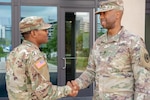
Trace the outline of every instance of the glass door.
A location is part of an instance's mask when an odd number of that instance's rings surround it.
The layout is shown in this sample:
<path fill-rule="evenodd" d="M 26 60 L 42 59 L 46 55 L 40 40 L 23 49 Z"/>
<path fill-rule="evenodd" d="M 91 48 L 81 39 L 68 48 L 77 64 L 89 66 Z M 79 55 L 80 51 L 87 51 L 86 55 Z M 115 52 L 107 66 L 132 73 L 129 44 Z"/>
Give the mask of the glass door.
<path fill-rule="evenodd" d="M 61 70 L 63 76 L 58 75 L 61 79 L 59 80 L 63 80 L 60 82 L 66 84 L 67 81 L 73 80 L 80 76 L 80 75 L 86 68 L 88 62 L 88 58 L 93 38 L 92 27 L 93 21 L 91 21 L 92 11 L 88 10 L 80 9 L 63 9 L 61 15 L 62 13 L 61 17 L 65 19 L 62 21 L 60 25 L 61 27 L 61 32 L 60 34 L 62 35 L 60 40 L 62 40 L 60 44 L 62 44 L 60 46 L 62 54 L 61 55 L 62 64 L 60 65 L 62 70 L 62 72 Z M 90 86 L 85 89 L 81 90 L 80 91 L 78 95 L 78 96 L 82 97 L 83 96 L 92 96 L 93 94 L 93 85 L 91 84 Z"/>
<path fill-rule="evenodd" d="M 7 5 L 0 5 L 0 12 L 4 14 L 1 14 L 0 17 L 0 100 L 2 96 L 3 97 L 7 97 L 6 85 L 5 78 L 5 71 L 6 73 L 5 64 L 6 58 L 9 53 L 12 49 L 12 25 L 11 20 L 12 22 L 11 12 L 12 8 L 11 10 L 11 6 Z"/>

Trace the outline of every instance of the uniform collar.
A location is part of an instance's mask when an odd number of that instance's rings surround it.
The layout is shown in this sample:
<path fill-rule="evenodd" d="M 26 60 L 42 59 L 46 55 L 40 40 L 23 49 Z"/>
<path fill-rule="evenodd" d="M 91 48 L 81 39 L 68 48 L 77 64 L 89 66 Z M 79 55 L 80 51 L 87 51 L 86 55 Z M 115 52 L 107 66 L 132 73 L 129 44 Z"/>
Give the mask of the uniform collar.
<path fill-rule="evenodd" d="M 124 32 L 124 28 L 123 25 L 121 29 L 116 35 L 112 36 L 108 36 L 107 33 L 105 34 L 104 35 L 101 41 L 101 42 L 106 43 L 116 42 L 119 41 L 119 40 L 121 36 L 121 34 L 125 33 Z"/>
<path fill-rule="evenodd" d="M 38 46 L 31 42 L 27 40 L 23 40 L 22 44 L 28 45 L 28 46 L 39 49 Z"/>

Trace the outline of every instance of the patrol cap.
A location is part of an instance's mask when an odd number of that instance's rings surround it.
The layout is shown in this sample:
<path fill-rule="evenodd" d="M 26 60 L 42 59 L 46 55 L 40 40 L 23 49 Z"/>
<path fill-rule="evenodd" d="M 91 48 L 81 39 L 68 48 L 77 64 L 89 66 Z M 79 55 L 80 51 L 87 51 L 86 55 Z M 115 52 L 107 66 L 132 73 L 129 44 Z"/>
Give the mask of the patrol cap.
<path fill-rule="evenodd" d="M 106 1 L 101 1 L 99 4 L 99 6 L 100 10 L 95 13 L 98 14 L 101 12 L 104 12 L 109 11 L 114 9 L 119 10 L 123 10 L 124 9 L 123 4 L 123 0 L 104 0 Z"/>
<path fill-rule="evenodd" d="M 46 29 L 50 28 L 52 25 L 44 22 L 44 21 L 42 17 L 34 16 L 30 16 L 28 17 L 27 17 L 21 20 L 19 24 L 20 32 L 22 33 L 37 29 L 37 30 Z"/>

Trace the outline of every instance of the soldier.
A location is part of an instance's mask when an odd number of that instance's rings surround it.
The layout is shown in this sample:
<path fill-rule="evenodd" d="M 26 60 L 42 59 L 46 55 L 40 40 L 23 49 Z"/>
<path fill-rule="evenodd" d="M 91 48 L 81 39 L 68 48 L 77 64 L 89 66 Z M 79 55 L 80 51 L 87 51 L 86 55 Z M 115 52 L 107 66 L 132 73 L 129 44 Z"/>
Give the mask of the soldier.
<path fill-rule="evenodd" d="M 150 62 L 149 55 L 146 49 L 145 44 L 142 39 L 138 36 L 134 34 L 133 34 L 127 30 L 121 25 L 121 21 L 124 9 L 123 2 L 123 0 L 106 0 L 100 2 L 100 10 L 96 12 L 96 14 L 100 14 L 101 25 L 105 28 L 107 29 L 107 33 L 104 34 L 97 39 L 94 44 L 90 54 L 88 63 L 87 68 L 81 75 L 81 76 L 73 81 L 71 82 L 74 84 L 76 83 L 78 85 L 74 85 L 74 89 L 82 89 L 88 87 L 94 80 L 96 85 L 95 88 L 94 93 L 93 100 L 149 100 L 150 96 Z"/>
<path fill-rule="evenodd" d="M 20 31 L 21 33 L 24 38 L 23 42 L 12 51 L 10 53 L 7 58 L 6 65 L 6 81 L 7 89 L 9 100 L 55 100 L 59 98 L 67 96 L 67 95 L 74 96 L 77 94 L 77 91 L 73 91 L 69 83 L 65 86 L 59 86 L 53 85 L 50 81 L 50 79 L 48 67 L 47 60 L 43 53 L 39 50 L 40 45 L 48 42 L 48 28 L 52 27 L 51 26 L 50 24 L 45 23 L 41 17 L 35 16 L 29 16 L 31 17 L 27 17 L 20 21 L 19 25 Z"/>

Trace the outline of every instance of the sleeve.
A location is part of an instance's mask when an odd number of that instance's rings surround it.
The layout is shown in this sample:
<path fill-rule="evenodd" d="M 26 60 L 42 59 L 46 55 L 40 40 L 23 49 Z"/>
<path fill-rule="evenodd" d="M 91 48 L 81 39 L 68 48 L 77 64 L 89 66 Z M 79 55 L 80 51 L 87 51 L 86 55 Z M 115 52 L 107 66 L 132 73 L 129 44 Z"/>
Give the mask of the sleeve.
<path fill-rule="evenodd" d="M 38 98 L 38 100 L 56 100 L 60 98 L 65 97 L 70 93 L 71 89 L 70 87 L 66 85 L 67 86 L 60 86 L 52 85 L 51 82 L 44 82 L 39 85 L 37 87 L 33 93 L 32 94 L 32 99 L 36 99 L 35 100 Z"/>
<path fill-rule="evenodd" d="M 142 39 L 138 38 L 137 37 L 137 41 L 135 41 L 132 43 L 132 47 L 131 54 L 132 64 L 131 62 L 132 66 L 135 80 L 135 87 L 134 100 L 149 100 L 150 96 L 150 72 L 149 67 L 150 69 L 150 64 L 149 55 L 146 49 L 145 44 Z"/>
<path fill-rule="evenodd" d="M 81 90 L 82 89 L 83 89 L 87 87 L 92 83 L 95 78 L 95 66 L 93 57 L 94 55 L 93 56 L 94 51 L 92 50 L 90 53 L 88 61 L 88 65 L 85 71 L 75 80 L 78 84 Z"/>
<path fill-rule="evenodd" d="M 48 66 L 46 59 L 43 58 L 45 57 L 41 57 L 37 56 L 39 57 L 34 56 L 31 60 L 32 60 L 29 67 L 29 72 L 30 72 L 29 76 L 31 80 L 32 90 L 33 91 L 32 94 L 32 99 L 45 100 L 55 100 L 62 97 L 66 97 L 71 91 L 72 90 L 69 86 L 65 85 L 67 86 L 59 86 L 53 85 L 50 81 L 49 71 Z"/>

